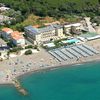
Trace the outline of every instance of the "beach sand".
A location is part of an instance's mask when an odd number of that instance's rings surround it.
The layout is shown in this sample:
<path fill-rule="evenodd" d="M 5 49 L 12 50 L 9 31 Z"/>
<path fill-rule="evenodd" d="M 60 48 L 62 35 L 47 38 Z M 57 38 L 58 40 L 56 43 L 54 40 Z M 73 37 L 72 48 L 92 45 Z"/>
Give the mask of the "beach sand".
<path fill-rule="evenodd" d="M 45 50 L 43 49 L 42 49 L 37 53 L 35 53 L 31 55 L 26 56 L 26 55 L 21 56 L 14 58 L 13 58 L 6 60 L 0 62 L 0 84 L 10 84 L 14 81 L 12 81 L 13 79 L 25 74 L 30 72 L 39 71 L 44 69 L 48 69 L 55 68 L 62 66 L 82 63 L 86 62 L 97 61 L 95 60 L 100 60 L 100 54 L 99 54 L 92 56 L 87 57 L 83 57 L 78 60 L 77 59 L 73 59 L 68 61 L 59 62 Z M 98 40 L 89 41 L 86 43 L 85 44 L 89 45 L 96 49 L 96 50 L 100 51 L 100 39 L 96 39 Z"/>

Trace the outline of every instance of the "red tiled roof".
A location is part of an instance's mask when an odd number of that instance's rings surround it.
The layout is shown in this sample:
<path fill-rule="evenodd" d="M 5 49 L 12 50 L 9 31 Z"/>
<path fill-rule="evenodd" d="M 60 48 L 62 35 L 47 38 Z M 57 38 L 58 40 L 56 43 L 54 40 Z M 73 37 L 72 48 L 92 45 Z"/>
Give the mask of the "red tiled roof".
<path fill-rule="evenodd" d="M 34 25 L 33 27 L 37 28 L 41 26 L 39 25 Z"/>
<path fill-rule="evenodd" d="M 16 40 L 23 39 L 24 39 L 24 38 L 20 32 L 16 31 L 15 31 L 11 33 L 11 37 Z"/>
<path fill-rule="evenodd" d="M 12 29 L 8 28 L 3 28 L 2 31 L 6 32 L 13 31 Z"/>

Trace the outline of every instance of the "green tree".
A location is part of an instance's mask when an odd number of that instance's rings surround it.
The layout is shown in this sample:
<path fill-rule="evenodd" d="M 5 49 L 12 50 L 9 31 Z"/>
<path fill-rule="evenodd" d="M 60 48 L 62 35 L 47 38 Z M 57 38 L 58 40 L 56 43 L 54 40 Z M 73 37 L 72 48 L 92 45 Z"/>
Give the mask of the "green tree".
<path fill-rule="evenodd" d="M 32 52 L 31 50 L 27 50 L 26 52 L 25 50 L 25 55 L 29 55 L 33 53 Z"/>

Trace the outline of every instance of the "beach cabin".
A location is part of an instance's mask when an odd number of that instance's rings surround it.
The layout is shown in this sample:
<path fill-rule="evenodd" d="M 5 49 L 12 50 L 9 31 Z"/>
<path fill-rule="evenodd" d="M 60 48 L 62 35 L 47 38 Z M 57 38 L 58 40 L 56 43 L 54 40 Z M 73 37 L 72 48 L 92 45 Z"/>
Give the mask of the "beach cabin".
<path fill-rule="evenodd" d="M 55 44 L 53 43 L 46 43 L 48 44 L 43 44 L 44 47 L 48 47 L 49 48 L 55 47 Z"/>

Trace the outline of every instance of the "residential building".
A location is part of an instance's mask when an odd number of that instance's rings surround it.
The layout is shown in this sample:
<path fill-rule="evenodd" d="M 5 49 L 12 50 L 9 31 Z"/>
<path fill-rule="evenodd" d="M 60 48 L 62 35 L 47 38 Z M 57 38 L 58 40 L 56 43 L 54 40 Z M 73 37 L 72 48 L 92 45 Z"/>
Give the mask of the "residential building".
<path fill-rule="evenodd" d="M 13 18 L 3 15 L 0 14 L 0 25 L 4 25 L 5 20 L 6 21 L 9 21 L 10 22 Z"/>
<path fill-rule="evenodd" d="M 9 48 L 4 40 L 0 39 L 0 55 L 1 53 L 0 60 L 2 57 L 6 57 L 7 55 L 7 51 L 8 53 Z"/>
<path fill-rule="evenodd" d="M 7 47 L 7 45 L 5 41 L 1 39 L 0 40 L 0 47 Z"/>
<path fill-rule="evenodd" d="M 16 31 L 15 31 L 11 33 L 11 39 L 13 43 L 17 46 L 25 46 L 25 40 L 23 36 L 20 32 Z"/>
<path fill-rule="evenodd" d="M 54 40 L 61 38 L 65 37 L 64 36 L 63 31 L 63 26 L 55 24 L 56 25 L 50 25 L 45 27 L 39 28 L 34 28 L 33 26 L 29 26 L 25 27 L 25 33 L 27 36 L 28 40 L 35 44 L 41 44 L 47 41 Z"/>
<path fill-rule="evenodd" d="M 2 34 L 3 38 L 4 38 L 8 40 L 10 39 L 10 34 L 14 31 L 12 29 L 8 28 L 3 28 L 2 30 Z"/>
<path fill-rule="evenodd" d="M 0 10 L 1 12 L 9 10 L 11 8 L 5 7 L 0 7 Z"/>

